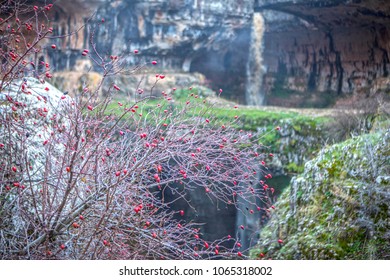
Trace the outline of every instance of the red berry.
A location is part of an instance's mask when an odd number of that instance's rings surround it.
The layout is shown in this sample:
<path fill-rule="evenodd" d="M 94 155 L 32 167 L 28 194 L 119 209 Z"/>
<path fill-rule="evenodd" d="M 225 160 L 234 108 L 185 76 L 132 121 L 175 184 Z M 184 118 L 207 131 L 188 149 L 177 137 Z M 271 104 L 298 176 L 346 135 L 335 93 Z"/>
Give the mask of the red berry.
<path fill-rule="evenodd" d="M 120 88 L 116 85 L 112 86 L 115 88 L 113 89 L 117 89 L 115 90 L 120 91 Z"/>
<path fill-rule="evenodd" d="M 209 248 L 209 244 L 206 242 L 204 242 L 204 245 L 207 250 Z"/>
<path fill-rule="evenodd" d="M 239 252 L 236 254 L 240 257 L 242 257 L 242 253 L 240 252 Z"/>
<path fill-rule="evenodd" d="M 13 165 L 12 170 L 13 172 L 17 172 L 17 168 L 14 166 Z"/>
<path fill-rule="evenodd" d="M 64 250 L 66 247 L 64 244 L 61 244 L 60 247 L 60 249 Z"/>
<path fill-rule="evenodd" d="M 79 228 L 80 227 L 78 223 L 75 222 L 72 224 L 73 228 Z"/>
<path fill-rule="evenodd" d="M 134 50 L 134 53 L 137 54 L 138 54 L 139 51 L 138 50 Z"/>
<path fill-rule="evenodd" d="M 184 210 L 180 210 L 180 212 L 179 212 L 181 216 L 184 216 Z"/>
<path fill-rule="evenodd" d="M 279 244 L 282 244 L 283 242 L 282 238 L 281 240 L 280 238 L 278 241 Z"/>
<path fill-rule="evenodd" d="M 157 61 L 152 61 L 152 64 L 155 65 L 157 64 Z"/>
<path fill-rule="evenodd" d="M 56 45 L 54 44 L 52 44 L 51 47 L 52 49 L 56 49 Z"/>

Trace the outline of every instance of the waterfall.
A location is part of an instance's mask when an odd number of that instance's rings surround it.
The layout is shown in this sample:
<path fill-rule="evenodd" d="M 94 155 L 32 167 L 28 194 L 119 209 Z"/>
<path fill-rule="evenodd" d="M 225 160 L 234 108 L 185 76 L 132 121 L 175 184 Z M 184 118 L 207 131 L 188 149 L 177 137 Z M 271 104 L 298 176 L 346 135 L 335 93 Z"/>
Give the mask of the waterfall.
<path fill-rule="evenodd" d="M 263 75 L 265 71 L 263 64 L 263 60 L 262 56 L 263 46 L 264 23 L 264 19 L 261 13 L 254 13 L 253 17 L 253 21 L 251 31 L 251 37 L 249 53 L 247 65 L 246 70 L 247 74 L 246 89 L 245 97 L 247 105 L 263 105 L 264 99 L 264 94 L 262 88 Z"/>

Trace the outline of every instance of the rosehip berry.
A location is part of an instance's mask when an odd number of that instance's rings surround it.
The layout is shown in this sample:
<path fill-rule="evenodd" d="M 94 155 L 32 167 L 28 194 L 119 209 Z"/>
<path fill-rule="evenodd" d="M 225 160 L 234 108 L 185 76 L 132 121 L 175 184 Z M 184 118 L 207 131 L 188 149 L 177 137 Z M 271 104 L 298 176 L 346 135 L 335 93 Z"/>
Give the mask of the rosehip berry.
<path fill-rule="evenodd" d="M 115 90 L 120 91 L 120 88 L 116 85 L 112 86 L 115 88 L 113 89 L 117 89 Z"/>

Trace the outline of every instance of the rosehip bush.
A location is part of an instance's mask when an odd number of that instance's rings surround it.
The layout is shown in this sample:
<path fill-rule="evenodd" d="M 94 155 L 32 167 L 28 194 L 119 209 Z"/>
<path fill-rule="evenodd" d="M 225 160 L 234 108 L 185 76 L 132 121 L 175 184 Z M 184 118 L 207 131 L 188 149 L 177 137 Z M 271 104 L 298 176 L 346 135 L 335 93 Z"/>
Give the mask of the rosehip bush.
<path fill-rule="evenodd" d="M 221 120 L 213 115 L 213 104 L 190 93 L 185 102 L 174 102 L 173 90 L 162 94 L 140 90 L 125 102 L 113 102 L 116 93 L 122 90 L 114 83 L 104 95 L 99 94 L 107 77 L 130 72 L 125 63 L 126 56 L 98 54 L 91 36 L 90 49 L 80 50 L 80 56 L 88 58 L 100 67 L 103 77 L 96 89 L 90 89 L 86 85 L 72 97 L 59 92 L 47 82 L 51 77 L 50 67 L 43 62 L 40 73 L 31 59 L 45 46 L 51 51 L 58 47 L 48 39 L 52 29 L 42 23 L 52 7 L 23 7 L 7 5 L 6 18 L 1 20 L 2 37 L 1 44 L 2 68 L 0 92 L 0 259 L 162 259 L 243 258 L 239 243 L 231 235 L 217 240 L 204 240 L 198 224 L 185 219 L 184 211 L 172 211 L 172 201 L 165 200 L 164 191 L 171 190 L 190 204 L 186 194 L 201 189 L 213 202 L 234 205 L 240 210 L 244 204 L 258 210 L 260 203 L 267 203 L 267 189 L 256 187 L 261 170 L 263 155 L 258 135 L 239 130 L 239 117 Z M 156 60 L 144 64 L 155 68 Z M 23 19 L 18 15 L 24 8 L 26 13 Z M 234 247 L 227 246 L 229 240 L 236 242 Z M 164 78 L 156 77 L 156 83 Z"/>

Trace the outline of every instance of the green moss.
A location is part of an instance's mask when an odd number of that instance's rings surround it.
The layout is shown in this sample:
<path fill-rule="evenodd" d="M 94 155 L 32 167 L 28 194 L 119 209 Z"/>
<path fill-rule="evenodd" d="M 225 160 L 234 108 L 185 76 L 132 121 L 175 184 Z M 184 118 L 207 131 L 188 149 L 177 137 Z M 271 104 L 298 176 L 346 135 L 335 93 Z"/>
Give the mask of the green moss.
<path fill-rule="evenodd" d="M 316 158 L 306 164 L 304 172 L 292 181 L 289 187 L 281 194 L 274 214 L 268 224 L 261 230 L 259 245 L 250 255 L 254 258 L 258 258 L 259 253 L 267 252 L 266 256 L 275 259 L 375 259 L 388 258 L 390 247 L 387 236 L 390 231 L 388 222 L 389 200 L 385 194 L 390 192 L 390 187 L 384 180 L 380 181 L 376 178 L 388 176 L 390 158 L 389 154 L 390 146 L 390 135 L 383 130 L 377 133 L 365 135 L 322 149 Z M 283 239 L 283 246 L 278 246 L 277 239 Z"/>
<path fill-rule="evenodd" d="M 291 162 L 287 165 L 286 170 L 290 173 L 302 173 L 304 169 L 304 166 L 300 165 L 295 164 L 297 163 Z"/>

